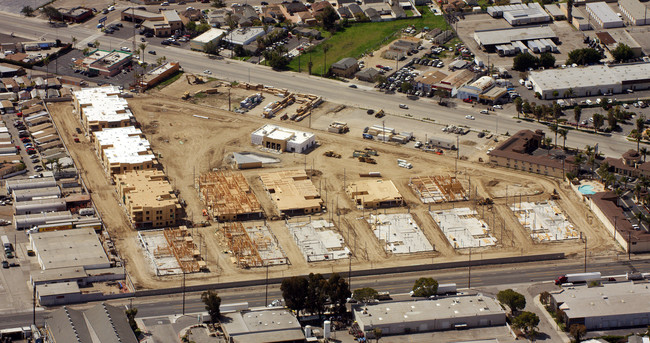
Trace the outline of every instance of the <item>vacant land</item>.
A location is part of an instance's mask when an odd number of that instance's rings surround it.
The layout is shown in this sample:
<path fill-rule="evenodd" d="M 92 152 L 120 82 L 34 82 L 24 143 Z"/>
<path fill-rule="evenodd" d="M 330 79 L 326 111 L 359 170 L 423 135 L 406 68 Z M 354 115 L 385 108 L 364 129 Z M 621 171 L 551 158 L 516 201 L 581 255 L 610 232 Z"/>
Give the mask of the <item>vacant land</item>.
<path fill-rule="evenodd" d="M 423 17 L 400 20 L 381 22 L 354 23 L 350 25 L 301 56 L 300 61 L 302 72 L 308 72 L 308 62 L 312 62 L 311 74 L 322 75 L 324 70 L 328 70 L 330 65 L 346 57 L 358 58 L 365 54 L 370 53 L 398 38 L 402 29 L 412 25 L 418 29 L 429 28 L 446 28 L 447 24 L 442 16 L 436 16 L 426 7 L 418 7 Z M 298 71 L 299 60 L 295 57 L 288 66 L 294 71 Z M 325 45 L 329 48 L 326 54 L 323 49 Z"/>

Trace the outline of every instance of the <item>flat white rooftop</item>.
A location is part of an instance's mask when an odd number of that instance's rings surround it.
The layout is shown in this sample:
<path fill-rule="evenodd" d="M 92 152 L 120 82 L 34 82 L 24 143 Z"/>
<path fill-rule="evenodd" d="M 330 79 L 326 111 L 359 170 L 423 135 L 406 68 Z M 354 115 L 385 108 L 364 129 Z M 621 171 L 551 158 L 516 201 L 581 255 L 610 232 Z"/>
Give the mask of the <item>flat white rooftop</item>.
<path fill-rule="evenodd" d="M 478 218 L 477 212 L 469 208 L 455 208 L 447 210 L 431 211 L 430 213 L 434 220 L 443 232 L 452 246 L 457 249 L 462 248 L 479 247 L 492 246 L 496 245 L 497 240 L 492 234 L 486 222 Z"/>
<path fill-rule="evenodd" d="M 552 241 L 559 240 L 576 239 L 580 238 L 579 232 L 574 227 L 565 216 L 557 204 L 553 201 L 535 203 L 529 202 L 515 203 L 511 208 L 517 217 L 520 223 L 531 233 L 531 237 L 537 241 Z"/>
<path fill-rule="evenodd" d="M 530 72 L 530 80 L 543 90 L 559 89 L 596 87 L 616 84 L 620 84 L 624 82 L 631 83 L 635 81 L 641 82 L 650 75 L 650 63 L 636 63 L 617 65 L 598 65 L 572 68 L 558 69 L 550 69 Z"/>
<path fill-rule="evenodd" d="M 647 283 L 643 282 L 639 283 L 629 282 L 618 282 L 614 283 L 604 283 L 598 287 L 590 287 L 587 285 L 574 285 L 552 293 L 553 298 L 559 303 L 564 303 L 559 307 L 571 318 L 607 317 L 620 316 L 650 312 L 650 290 Z"/>
<path fill-rule="evenodd" d="M 373 215 L 371 214 L 368 220 L 375 235 L 384 246 L 386 251 L 397 254 L 404 253 L 410 253 L 428 251 L 434 251 L 433 247 L 416 223 L 410 214 L 385 214 Z"/>
<path fill-rule="evenodd" d="M 30 234 L 30 240 L 31 244 L 39 259 L 42 269 L 68 268 L 73 267 L 81 267 L 85 269 L 102 268 L 106 268 L 110 267 L 110 262 L 93 228 L 86 229 L 72 229 L 59 231 L 41 232 Z"/>
<path fill-rule="evenodd" d="M 109 128 L 100 131 L 94 132 L 95 137 L 101 146 L 104 147 L 103 152 L 110 163 L 137 164 L 155 160 L 154 154 L 147 153 L 150 149 L 150 144 L 148 140 L 142 137 L 142 131 L 134 127 L 130 126 L 129 127 Z"/>
<path fill-rule="evenodd" d="M 618 16 L 609 6 L 606 2 L 596 2 L 594 3 L 586 3 L 586 9 L 594 15 L 597 16 L 600 21 L 604 23 L 623 23 L 622 19 L 618 17 Z"/>
<path fill-rule="evenodd" d="M 118 122 L 129 119 L 133 116 L 126 100 L 119 96 L 121 92 L 117 86 L 108 86 L 107 87 L 85 88 L 77 91 L 73 91 L 73 95 L 77 100 L 83 114 L 87 119 L 88 122 Z"/>
<path fill-rule="evenodd" d="M 301 144 L 307 141 L 315 135 L 313 133 L 296 130 L 282 127 L 271 124 L 267 124 L 252 133 L 254 135 L 265 137 L 276 140 L 281 140 Z"/>
<path fill-rule="evenodd" d="M 308 263 L 310 262 L 348 258 L 349 254 L 349 249 L 345 246 L 345 242 L 342 236 L 338 233 L 334 231 L 334 224 L 325 220 L 314 220 L 309 222 L 287 223 L 287 227 Z"/>
<path fill-rule="evenodd" d="M 208 43 L 226 34 L 225 30 L 215 28 L 211 28 L 211 29 L 207 31 L 192 40 L 198 43 Z"/>

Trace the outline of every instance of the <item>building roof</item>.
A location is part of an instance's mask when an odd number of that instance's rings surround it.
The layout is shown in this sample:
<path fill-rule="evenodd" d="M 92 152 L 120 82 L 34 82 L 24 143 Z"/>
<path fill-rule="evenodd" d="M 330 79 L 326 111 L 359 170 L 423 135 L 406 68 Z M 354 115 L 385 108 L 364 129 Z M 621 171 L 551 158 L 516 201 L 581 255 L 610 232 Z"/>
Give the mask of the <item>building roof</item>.
<path fill-rule="evenodd" d="M 97 265 L 110 265 L 110 262 L 93 228 L 88 228 L 84 229 L 74 229 L 58 231 L 42 232 L 34 233 L 30 235 L 30 240 L 39 256 L 43 269 L 49 269 L 79 267 L 87 268 Z"/>
<path fill-rule="evenodd" d="M 176 11 L 177 10 L 164 10 L 160 12 L 164 17 L 167 22 L 179 22 L 182 20 Z"/>
<path fill-rule="evenodd" d="M 374 80 L 375 77 L 381 73 L 377 70 L 373 68 L 366 68 L 368 69 L 364 69 L 356 73 L 355 75 L 358 79 L 360 77 L 369 79 Z"/>
<path fill-rule="evenodd" d="M 557 4 L 546 4 L 548 5 L 544 5 L 544 7 L 549 14 L 553 17 L 564 17 L 565 15 L 564 13 Z"/>
<path fill-rule="evenodd" d="M 65 307 L 59 309 L 53 312 L 50 317 L 46 320 L 49 333 L 54 341 L 59 342 L 77 342 L 84 343 L 88 342 L 103 343 L 137 343 L 138 341 L 131 328 L 123 308 L 101 303 L 89 309 L 83 310 L 76 310 Z"/>
<path fill-rule="evenodd" d="M 236 343 L 255 342 L 263 343 L 268 342 L 303 341 L 305 338 L 300 325 L 296 317 L 288 309 L 265 309 L 257 311 L 245 311 L 222 314 L 222 327 L 226 336 L 232 338 Z"/>
<path fill-rule="evenodd" d="M 76 294 L 80 293 L 79 287 L 76 281 L 71 282 L 59 282 L 37 285 L 36 288 L 39 297 L 52 296 L 67 294 Z"/>
<path fill-rule="evenodd" d="M 300 131 L 271 124 L 266 124 L 252 133 L 252 135 L 259 135 L 267 137 L 271 139 L 278 140 L 282 140 L 298 144 L 302 144 L 307 141 L 314 137 L 314 133 Z"/>
<path fill-rule="evenodd" d="M 121 12 L 128 14 L 126 15 L 131 15 L 131 14 L 137 17 L 143 18 L 146 20 L 162 20 L 163 18 L 164 17 L 160 14 L 162 13 L 151 12 L 144 10 L 139 9 L 130 7 L 129 7 L 125 9 Z"/>
<path fill-rule="evenodd" d="M 598 65 L 561 69 L 549 69 L 541 71 L 534 71 L 529 73 L 530 80 L 536 85 L 543 90 L 550 90 L 554 89 L 561 90 L 571 88 L 593 88 L 615 84 L 640 82 L 647 79 L 650 74 L 650 63 L 646 62 L 639 62 L 639 63 L 604 65 Z"/>
<path fill-rule="evenodd" d="M 134 170 L 116 176 L 116 181 L 125 197 L 124 203 L 133 207 L 161 207 L 171 205 L 178 205 L 178 200 L 174 192 L 172 187 L 163 171 L 159 170 Z"/>
<path fill-rule="evenodd" d="M 141 130 L 132 126 L 127 127 L 111 128 L 107 128 L 101 131 L 94 132 L 95 138 L 102 148 L 107 160 L 111 163 L 139 164 L 155 160 L 155 156 L 150 151 L 150 144 L 148 140 L 144 138 Z"/>
<path fill-rule="evenodd" d="M 650 3 L 643 3 L 638 0 L 619 0 L 618 2 L 619 6 L 625 10 L 627 14 L 636 20 L 642 20 L 647 18 L 650 19 L 647 15 L 647 12 L 650 11 Z"/>
<path fill-rule="evenodd" d="M 562 290 L 550 293 L 557 302 L 568 318 L 585 318 L 603 316 L 617 316 L 629 314 L 633 314 L 646 313 L 650 312 L 650 289 L 647 283 L 621 282 L 614 283 L 604 283 L 600 286 L 594 287 L 590 287 L 587 285 L 576 285 L 569 287 L 564 287 Z"/>
<path fill-rule="evenodd" d="M 230 43 L 238 45 L 245 45 L 256 39 L 256 38 L 265 34 L 263 27 L 246 27 L 244 28 L 239 28 L 231 31 L 231 32 L 224 36 L 223 40 Z"/>
<path fill-rule="evenodd" d="M 630 239 L 634 242 L 645 242 L 650 241 L 650 234 L 644 230 L 634 230 L 630 221 L 623 218 L 627 218 L 623 209 L 618 206 L 618 197 L 615 193 L 610 191 L 611 192 L 599 192 L 588 196 L 592 201 L 601 211 L 606 217 L 612 225 L 615 225 L 616 231 L 620 233 L 622 237 L 626 240 Z M 610 162 L 608 158 L 606 162 Z"/>
<path fill-rule="evenodd" d="M 313 3 L 311 7 L 312 12 L 318 12 L 322 11 L 326 8 L 328 7 L 332 7 L 331 3 L 328 1 L 317 1 Z"/>
<path fill-rule="evenodd" d="M 280 211 L 285 211 L 308 208 L 320 207 L 323 202 L 316 188 L 304 170 L 285 170 L 285 171 L 262 173 L 259 176 L 265 188 Z"/>
<path fill-rule="evenodd" d="M 498 146 L 488 154 L 492 156 L 510 158 L 518 161 L 522 161 L 552 168 L 563 168 L 563 164 L 561 160 L 555 159 L 546 154 L 538 155 L 529 154 L 529 149 L 538 149 L 538 143 L 530 147 L 528 143 L 532 140 L 538 142 L 544 138 L 544 133 L 539 130 L 536 132 L 529 130 L 520 130 Z M 565 162 L 564 167 L 567 172 L 571 170 L 575 167 L 570 163 Z"/>
<path fill-rule="evenodd" d="M 365 203 L 392 201 L 400 201 L 403 199 L 399 191 L 391 180 L 373 179 L 366 180 L 361 180 L 350 183 L 347 188 L 348 194 L 355 199 L 361 199 Z"/>
<path fill-rule="evenodd" d="M 84 88 L 77 91 L 73 91 L 73 96 L 77 99 L 83 114 L 89 122 L 117 122 L 131 119 L 133 115 L 126 100 L 120 96 L 121 92 L 117 86 L 108 86 L 106 87 Z"/>
<path fill-rule="evenodd" d="M 474 317 L 484 315 L 491 315 L 496 314 L 505 316 L 505 312 L 497 302 L 496 300 L 484 296 L 477 295 L 473 296 L 468 296 L 441 298 L 435 300 L 413 301 L 408 301 L 384 303 L 376 303 L 368 304 L 362 308 L 357 308 L 353 310 L 355 319 L 363 322 L 364 326 L 362 330 L 367 331 L 371 330 L 373 326 L 388 326 L 392 324 L 399 324 L 407 322 L 418 322 L 442 320 L 449 318 L 453 318 Z"/>
<path fill-rule="evenodd" d="M 586 9 L 591 12 L 595 16 L 603 23 L 614 23 L 618 22 L 623 23 L 622 19 L 618 17 L 618 16 L 609 6 L 606 2 L 596 2 L 592 3 L 586 3 Z"/>
<path fill-rule="evenodd" d="M 351 67 L 357 64 L 357 60 L 351 57 L 347 57 L 342 59 L 337 62 L 332 64 L 331 68 L 341 69 L 342 70 L 346 70 Z"/>
<path fill-rule="evenodd" d="M 61 268 L 48 270 L 32 271 L 31 276 L 31 281 L 35 284 L 46 282 L 58 281 L 68 279 L 78 279 L 85 278 L 87 275 L 86 271 L 82 268 L 78 267 L 73 267 L 69 268 Z"/>
<path fill-rule="evenodd" d="M 199 36 L 193 39 L 194 42 L 201 43 L 207 43 L 211 42 L 215 39 L 219 38 L 223 36 L 227 33 L 225 30 L 215 28 L 211 28 L 211 29 L 205 32 Z"/>
<path fill-rule="evenodd" d="M 550 26 L 528 26 L 527 27 L 517 28 L 510 28 L 490 30 L 475 31 L 474 38 L 481 45 L 486 46 L 510 43 L 516 41 L 525 41 L 538 39 L 557 38 L 557 36 Z"/>

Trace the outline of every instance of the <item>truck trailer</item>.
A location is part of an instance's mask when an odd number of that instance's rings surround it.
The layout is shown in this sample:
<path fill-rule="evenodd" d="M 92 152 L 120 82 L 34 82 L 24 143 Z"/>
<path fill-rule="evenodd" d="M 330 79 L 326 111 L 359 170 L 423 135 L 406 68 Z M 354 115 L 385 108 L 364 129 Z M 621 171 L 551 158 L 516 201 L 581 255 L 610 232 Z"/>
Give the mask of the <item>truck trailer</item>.
<path fill-rule="evenodd" d="M 590 272 L 588 273 L 584 273 L 568 274 L 560 276 L 555 280 L 555 284 L 560 285 L 566 283 L 584 283 L 588 281 L 595 280 L 601 280 L 601 272 Z"/>

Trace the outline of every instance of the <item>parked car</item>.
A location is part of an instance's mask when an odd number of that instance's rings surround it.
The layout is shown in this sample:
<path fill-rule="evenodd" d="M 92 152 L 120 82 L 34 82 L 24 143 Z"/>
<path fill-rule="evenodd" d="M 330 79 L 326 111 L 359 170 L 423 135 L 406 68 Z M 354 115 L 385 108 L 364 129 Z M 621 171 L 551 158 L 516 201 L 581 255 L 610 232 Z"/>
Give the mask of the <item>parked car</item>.
<path fill-rule="evenodd" d="M 152 50 L 148 51 L 149 54 L 156 55 L 156 51 Z"/>
<path fill-rule="evenodd" d="M 480 111 L 480 114 L 489 114 L 489 111 L 486 109 L 484 109 Z"/>
<path fill-rule="evenodd" d="M 471 115 L 467 115 L 466 114 L 465 119 L 474 120 L 475 120 L 475 117 Z"/>
<path fill-rule="evenodd" d="M 399 108 L 404 109 L 408 109 L 409 107 L 407 105 L 403 104 L 399 104 Z"/>

